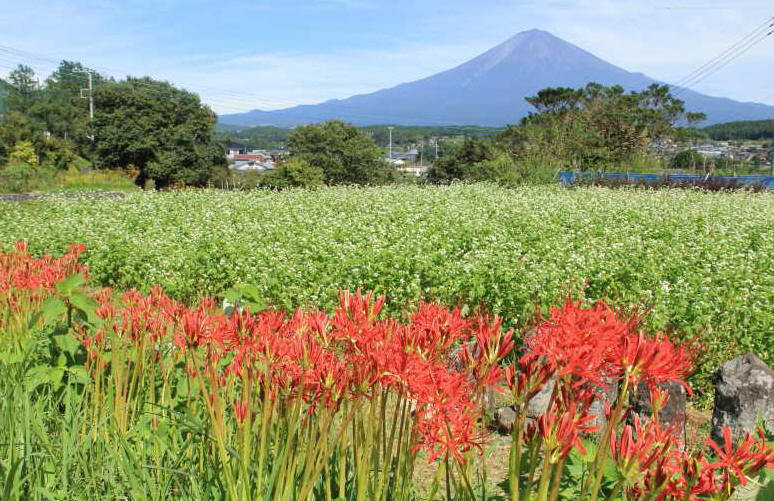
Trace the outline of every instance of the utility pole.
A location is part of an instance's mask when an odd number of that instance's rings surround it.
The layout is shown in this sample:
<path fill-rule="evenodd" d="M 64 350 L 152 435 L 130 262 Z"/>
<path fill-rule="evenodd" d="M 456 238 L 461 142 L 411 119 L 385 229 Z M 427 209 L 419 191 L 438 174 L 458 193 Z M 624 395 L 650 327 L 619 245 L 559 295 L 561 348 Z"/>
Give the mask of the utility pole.
<path fill-rule="evenodd" d="M 392 162 L 392 132 L 394 128 L 393 126 L 389 126 L 388 128 L 389 132 L 389 155 L 388 157 L 390 162 Z"/>
<path fill-rule="evenodd" d="M 88 77 L 88 84 L 89 100 L 89 104 L 90 120 L 94 120 L 94 111 L 93 88 L 93 79 L 92 72 L 90 71 L 87 73 Z"/>
<path fill-rule="evenodd" d="M 94 116 L 94 110 L 93 87 L 93 75 L 91 69 L 86 69 L 82 70 L 87 74 L 88 88 L 80 90 L 81 98 L 89 100 L 89 114 L 90 122 L 93 122 Z M 92 143 L 94 142 L 94 134 L 88 136 Z M 88 93 L 88 95 L 84 95 L 84 91 Z"/>
<path fill-rule="evenodd" d="M 438 139 L 436 138 L 434 139 L 435 149 L 435 159 L 437 162 L 438 158 Z"/>
<path fill-rule="evenodd" d="M 769 158 L 771 165 L 771 176 L 774 176 L 774 139 L 772 139 L 770 143 L 770 147 Z"/>

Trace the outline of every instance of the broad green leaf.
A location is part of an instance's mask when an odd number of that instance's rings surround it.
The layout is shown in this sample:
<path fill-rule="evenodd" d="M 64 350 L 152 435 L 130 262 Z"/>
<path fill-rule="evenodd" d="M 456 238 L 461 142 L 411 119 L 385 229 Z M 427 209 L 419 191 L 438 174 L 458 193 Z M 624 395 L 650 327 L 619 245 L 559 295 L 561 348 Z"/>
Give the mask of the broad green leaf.
<path fill-rule="evenodd" d="M 62 295 L 66 297 L 71 295 L 74 291 L 85 283 L 84 277 L 80 274 L 73 274 L 62 281 L 56 284 L 56 288 L 58 292 Z"/>
<path fill-rule="evenodd" d="M 41 311 L 43 319 L 46 325 L 50 325 L 57 321 L 59 321 L 67 311 L 67 306 L 61 299 L 52 297 L 45 300 L 41 306 Z"/>
<path fill-rule="evenodd" d="M 96 323 L 99 318 L 96 313 L 98 303 L 94 300 L 81 293 L 74 293 L 69 297 L 71 304 L 84 313 L 91 324 Z"/>

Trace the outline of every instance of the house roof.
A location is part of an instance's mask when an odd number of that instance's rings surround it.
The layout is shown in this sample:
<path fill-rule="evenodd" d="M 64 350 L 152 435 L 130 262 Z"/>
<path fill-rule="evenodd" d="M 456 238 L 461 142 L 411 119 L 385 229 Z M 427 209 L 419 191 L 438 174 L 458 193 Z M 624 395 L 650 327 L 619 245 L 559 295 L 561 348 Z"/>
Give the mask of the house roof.
<path fill-rule="evenodd" d="M 254 160 L 256 161 L 265 160 L 269 157 L 267 155 L 259 154 L 239 154 L 233 156 L 234 161 L 235 160 Z"/>

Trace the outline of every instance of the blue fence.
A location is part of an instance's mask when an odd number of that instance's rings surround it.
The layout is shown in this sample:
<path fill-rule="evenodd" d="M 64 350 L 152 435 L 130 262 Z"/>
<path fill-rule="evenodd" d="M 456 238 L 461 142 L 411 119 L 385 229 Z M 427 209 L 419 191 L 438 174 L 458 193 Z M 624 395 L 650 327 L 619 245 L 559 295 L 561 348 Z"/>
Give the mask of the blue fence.
<path fill-rule="evenodd" d="M 676 183 L 686 183 L 699 182 L 707 179 L 707 175 L 695 174 L 666 174 L 644 173 L 608 172 L 576 171 L 559 171 L 559 182 L 564 186 L 572 185 L 577 183 L 593 181 L 599 179 L 614 181 L 628 181 L 634 183 L 641 183 L 650 184 L 667 179 Z M 714 175 L 710 178 L 718 181 L 748 185 L 764 186 L 774 191 L 774 176 L 754 175 Z"/>

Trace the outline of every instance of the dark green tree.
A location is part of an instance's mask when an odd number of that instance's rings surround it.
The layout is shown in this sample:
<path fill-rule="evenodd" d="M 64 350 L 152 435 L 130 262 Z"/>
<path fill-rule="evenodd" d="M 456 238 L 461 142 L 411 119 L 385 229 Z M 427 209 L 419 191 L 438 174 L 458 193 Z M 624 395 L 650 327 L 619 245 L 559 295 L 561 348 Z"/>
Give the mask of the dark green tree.
<path fill-rule="evenodd" d="M 164 188 L 173 185 L 188 185 L 201 186 L 227 169 L 224 152 L 214 137 L 216 117 L 212 111 L 201 103 L 198 95 L 173 87 L 170 83 L 157 81 L 147 78 L 130 78 L 121 82 L 106 82 L 95 89 L 94 95 L 96 110 L 93 127 L 97 159 L 101 166 L 112 168 L 134 168 L 140 171 L 135 183 L 143 187 L 147 180 L 153 180 L 157 188 Z"/>
<path fill-rule="evenodd" d="M 427 178 L 430 182 L 439 183 L 447 183 L 456 180 L 467 180 L 471 175 L 471 170 L 474 165 L 483 162 L 493 160 L 497 155 L 493 142 L 489 138 L 467 137 L 464 140 L 460 148 L 450 155 L 438 160 L 428 171 Z"/>
<path fill-rule="evenodd" d="M 312 165 L 301 157 L 293 157 L 281 163 L 276 171 L 269 173 L 262 178 L 261 185 L 273 188 L 283 188 L 296 187 L 313 188 L 322 186 L 324 183 L 324 171 L 319 167 Z"/>
<path fill-rule="evenodd" d="M 622 86 L 606 86 L 596 83 L 591 83 L 582 89 L 552 88 L 545 89 L 526 99 L 537 111 L 525 118 L 519 126 L 512 127 L 500 136 L 505 148 L 513 155 L 532 162 L 539 158 L 541 162 L 560 168 L 600 169 L 619 165 L 646 154 L 653 139 L 674 135 L 676 130 L 674 125 L 685 113 L 684 103 L 672 95 L 668 86 L 655 84 L 640 92 L 626 92 Z"/>
<path fill-rule="evenodd" d="M 104 76 L 85 67 L 80 63 L 66 60 L 61 62 L 58 68 L 46 79 L 45 94 L 41 108 L 41 118 L 45 121 L 48 131 L 53 135 L 64 140 L 72 141 L 80 153 L 87 157 L 91 147 L 88 100 L 80 92 L 88 87 L 88 72 L 92 72 L 92 85 L 95 90 L 108 80 Z"/>
<path fill-rule="evenodd" d="M 324 182 L 329 185 L 338 184 L 382 184 L 394 179 L 394 170 L 382 157 L 380 150 L 371 138 L 363 132 L 350 124 L 337 120 L 295 128 L 288 138 L 287 148 L 292 157 L 301 158 L 310 165 L 322 170 Z"/>
<path fill-rule="evenodd" d="M 699 152 L 689 149 L 690 150 L 685 150 L 678 153 L 670 160 L 670 168 L 680 170 L 689 170 L 694 171 L 699 166 L 703 166 L 705 159 Z"/>

